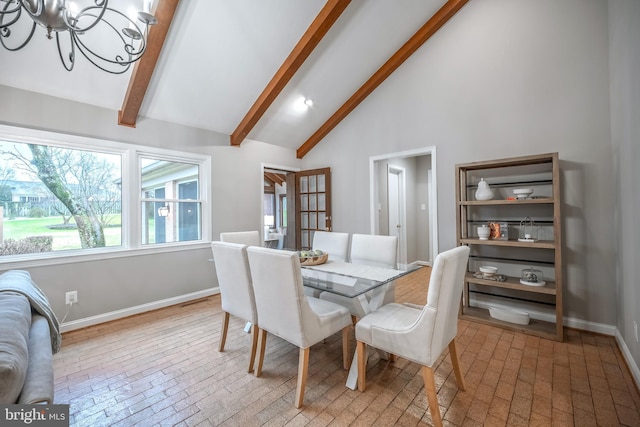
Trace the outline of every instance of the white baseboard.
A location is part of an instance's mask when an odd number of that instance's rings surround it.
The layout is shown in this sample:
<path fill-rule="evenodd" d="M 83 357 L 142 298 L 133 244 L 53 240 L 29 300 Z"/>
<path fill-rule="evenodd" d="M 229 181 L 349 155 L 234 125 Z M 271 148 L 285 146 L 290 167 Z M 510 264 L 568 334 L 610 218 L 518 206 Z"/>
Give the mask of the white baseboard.
<path fill-rule="evenodd" d="M 423 261 L 419 260 L 409 264 L 414 264 L 424 266 L 433 267 L 432 262 L 428 261 Z"/>
<path fill-rule="evenodd" d="M 628 348 L 619 331 L 616 328 L 616 333 L 615 335 L 618 345 L 635 381 L 636 387 L 640 389 L 640 370 L 638 366 L 635 362 Z"/>
<path fill-rule="evenodd" d="M 531 318 L 549 322 L 555 322 L 555 316 L 551 309 L 546 312 L 536 310 L 532 310 L 530 306 L 516 302 L 509 304 L 505 304 L 499 300 L 492 299 L 488 296 L 480 295 L 471 297 L 472 305 L 481 308 L 487 309 L 491 306 L 499 307 L 507 310 L 511 308 L 528 312 Z M 572 328 L 601 334 L 611 336 L 616 336 L 617 332 L 617 326 L 587 321 L 568 317 L 564 317 L 563 322 L 564 326 Z"/>
<path fill-rule="evenodd" d="M 87 327 L 111 321 L 157 309 L 166 307 L 211 296 L 219 293 L 219 288 L 217 287 L 169 298 L 119 310 L 85 318 L 71 321 L 61 324 L 60 329 L 62 333 Z"/>
<path fill-rule="evenodd" d="M 640 371 L 618 329 L 615 325 L 611 325 L 587 321 L 579 319 L 564 317 L 563 322 L 564 326 L 579 330 L 592 332 L 615 337 L 616 341 L 631 372 L 637 387 L 640 388 Z M 488 309 L 492 305 L 507 309 L 512 307 L 502 304 L 497 301 L 491 301 L 475 298 L 472 301 L 476 307 Z M 555 321 L 554 317 L 548 313 L 538 312 L 529 310 L 530 317 L 551 322 Z"/>

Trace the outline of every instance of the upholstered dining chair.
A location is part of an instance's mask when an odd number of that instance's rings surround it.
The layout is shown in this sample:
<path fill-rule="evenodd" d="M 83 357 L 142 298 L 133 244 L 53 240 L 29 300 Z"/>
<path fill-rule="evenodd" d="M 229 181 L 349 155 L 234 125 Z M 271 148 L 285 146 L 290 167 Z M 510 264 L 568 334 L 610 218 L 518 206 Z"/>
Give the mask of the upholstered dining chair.
<path fill-rule="evenodd" d="M 329 254 L 328 255 L 328 260 L 346 262 L 348 257 L 349 233 L 337 232 L 315 231 L 313 235 L 312 247 L 315 251 L 317 249 Z M 304 293 L 308 296 L 319 298 L 321 291 L 309 288 L 304 288 Z"/>
<path fill-rule="evenodd" d="M 395 269 L 397 266 L 397 256 L 398 240 L 396 236 L 357 234 L 353 234 L 351 239 L 350 262 L 358 264 L 364 264 L 368 265 Z"/>
<path fill-rule="evenodd" d="M 260 323 L 260 331 L 257 362 L 255 372 L 257 378 L 261 375 L 265 352 L 267 332 L 277 336 L 299 347 L 298 378 L 295 405 L 299 409 L 303 404 L 308 370 L 310 347 L 337 332 L 342 331 L 343 359 L 343 368 L 348 370 L 349 360 L 349 332 L 351 324 L 349 312 L 345 307 L 315 298 L 306 297 L 303 292 L 303 283 L 298 254 L 294 252 L 265 248 L 251 247 L 247 250 L 256 299 L 256 306 Z"/>
<path fill-rule="evenodd" d="M 218 351 L 222 352 L 225 346 L 230 314 L 252 323 L 251 332 L 252 336 L 248 372 L 253 371 L 259 333 L 258 320 L 253 287 L 247 255 L 247 245 L 236 243 L 215 241 L 211 243 L 217 277 L 220 290 L 223 318 Z"/>
<path fill-rule="evenodd" d="M 407 304 L 390 303 L 360 319 L 356 325 L 356 334 L 358 358 L 358 387 L 360 391 L 365 391 L 366 377 L 367 345 L 371 346 L 422 365 L 422 372 L 428 404 L 433 421 L 436 426 L 442 426 L 442 421 L 438 405 L 433 366 L 444 350 L 448 347 L 458 387 L 465 391 L 464 380 L 456 348 L 455 339 L 457 331 L 457 319 L 462 293 L 464 276 L 469 255 L 469 247 L 461 246 L 442 253 L 436 257 L 431 274 L 427 296 L 427 304 L 423 307 Z"/>
<path fill-rule="evenodd" d="M 220 241 L 224 242 L 237 243 L 243 244 L 249 246 L 261 246 L 260 235 L 258 231 L 240 231 L 238 232 L 224 232 L 220 234 Z"/>
<path fill-rule="evenodd" d="M 346 262 L 348 257 L 349 235 L 348 233 L 340 232 L 315 231 L 313 236 L 312 249 L 316 250 L 319 249 L 328 254 L 328 258 L 329 260 Z"/>
<path fill-rule="evenodd" d="M 353 234 L 351 240 L 350 259 L 351 263 L 360 264 L 393 269 L 397 269 L 397 249 L 398 241 L 396 236 Z M 343 305 L 348 308 L 353 317 L 354 322 L 368 313 L 357 298 L 349 298 L 327 292 L 322 292 L 318 298 Z M 395 283 L 392 282 L 387 285 L 382 304 L 387 304 L 395 301 Z M 374 291 L 370 291 L 365 295 L 369 301 Z"/>

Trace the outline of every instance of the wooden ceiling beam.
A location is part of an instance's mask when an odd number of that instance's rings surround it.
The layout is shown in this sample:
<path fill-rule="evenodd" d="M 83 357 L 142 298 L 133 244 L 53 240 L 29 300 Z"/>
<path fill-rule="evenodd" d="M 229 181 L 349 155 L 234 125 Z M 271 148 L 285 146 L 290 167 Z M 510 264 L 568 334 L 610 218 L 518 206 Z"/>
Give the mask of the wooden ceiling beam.
<path fill-rule="evenodd" d="M 414 35 L 347 100 L 313 135 L 297 149 L 297 157 L 301 159 L 314 147 L 370 94 L 390 75 L 423 44 L 434 34 L 470 0 L 448 0 Z"/>
<path fill-rule="evenodd" d="M 284 174 L 280 174 L 273 172 L 264 172 L 264 175 L 265 179 L 275 184 L 281 185 L 286 181 L 286 177 Z"/>
<path fill-rule="evenodd" d="M 135 127 L 138 115 L 168 32 L 169 28 L 174 16 L 179 0 L 160 0 L 154 14 L 158 21 L 156 25 L 150 27 L 147 40 L 147 44 L 145 52 L 141 58 L 135 63 L 126 94 L 121 109 L 118 114 L 118 124 L 124 126 Z"/>
<path fill-rule="evenodd" d="M 324 6 L 280 67 L 230 137 L 230 143 L 234 146 L 239 146 L 288 83 L 346 8 L 352 0 L 328 0 Z"/>

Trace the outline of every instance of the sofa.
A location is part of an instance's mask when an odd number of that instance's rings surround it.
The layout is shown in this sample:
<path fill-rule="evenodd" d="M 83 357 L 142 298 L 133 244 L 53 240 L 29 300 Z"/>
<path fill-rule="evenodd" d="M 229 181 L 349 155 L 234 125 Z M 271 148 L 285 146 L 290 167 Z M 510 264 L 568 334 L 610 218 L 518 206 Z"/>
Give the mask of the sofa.
<path fill-rule="evenodd" d="M 11 270 L 0 275 L 0 404 L 53 404 L 53 354 L 59 351 L 61 343 L 58 320 L 53 312 L 45 295 L 32 280 L 29 272 L 20 270 Z"/>

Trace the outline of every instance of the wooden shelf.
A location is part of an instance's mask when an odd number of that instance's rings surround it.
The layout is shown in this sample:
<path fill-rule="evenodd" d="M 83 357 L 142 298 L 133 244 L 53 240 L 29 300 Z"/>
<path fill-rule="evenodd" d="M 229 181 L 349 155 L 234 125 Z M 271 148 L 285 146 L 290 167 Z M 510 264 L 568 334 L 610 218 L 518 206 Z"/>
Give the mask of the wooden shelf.
<path fill-rule="evenodd" d="M 527 325 L 520 325 L 495 319 L 491 317 L 488 310 L 475 307 L 464 307 L 460 316 L 460 318 L 490 325 L 503 327 L 503 328 L 531 335 L 534 335 L 553 340 L 557 340 L 556 328 L 556 324 L 536 319 L 530 319 L 530 323 Z"/>
<path fill-rule="evenodd" d="M 459 243 L 465 244 L 501 246 L 532 248 L 551 249 L 555 249 L 555 245 L 553 241 L 543 241 L 543 240 L 532 242 L 521 242 L 517 240 L 499 240 L 493 239 L 485 240 L 481 240 L 478 238 L 459 238 Z"/>
<path fill-rule="evenodd" d="M 458 201 L 457 204 L 464 206 L 480 206 L 503 205 L 516 205 L 539 204 L 553 204 L 554 200 L 551 198 L 541 198 L 539 199 L 529 199 L 511 200 L 503 199 L 483 201 Z"/>
<path fill-rule="evenodd" d="M 468 272 L 465 277 L 465 281 L 468 283 L 511 289 L 520 291 L 543 294 L 556 295 L 556 283 L 548 280 L 544 286 L 530 286 L 520 283 L 520 279 L 515 277 L 507 277 L 506 281 L 502 282 L 495 280 L 476 278 L 473 274 Z"/>
<path fill-rule="evenodd" d="M 522 284 L 519 277 L 508 276 L 504 282 L 474 277 L 473 269 L 469 267 L 464 282 L 464 294 L 461 313 L 462 318 L 476 321 L 559 341 L 563 341 L 562 290 L 563 286 L 561 213 L 559 160 L 557 153 L 545 154 L 462 164 L 456 166 L 456 202 L 457 244 L 473 246 L 474 260 L 470 258 L 470 263 L 482 259 L 497 259 L 507 263 L 511 273 L 519 267 L 524 267 L 543 260 L 552 277 L 545 277 L 545 286 L 530 286 Z M 555 310 L 555 323 L 531 319 L 530 325 L 517 325 L 492 318 L 487 310 L 469 305 L 470 294 L 482 288 L 482 295 L 490 301 L 500 301 L 503 306 L 524 306 L 526 311 L 535 312 L 541 308 L 534 302 L 543 298 Z M 520 215 L 534 217 L 536 222 L 546 229 L 541 237 L 552 240 L 539 240 L 532 242 L 523 242 L 516 240 L 480 239 L 476 237 L 475 224 L 481 223 L 489 215 L 494 222 L 498 218 L 504 218 L 506 223 L 517 228 L 519 223 L 513 224 Z M 499 187 L 531 186 L 536 188 L 536 194 L 545 195 L 539 198 L 507 200 L 505 192 Z M 501 199 L 483 201 L 474 199 L 474 190 L 481 178 L 490 184 Z M 505 292 L 517 291 L 518 298 L 502 299 Z M 545 308 L 543 317 L 551 315 Z"/>

